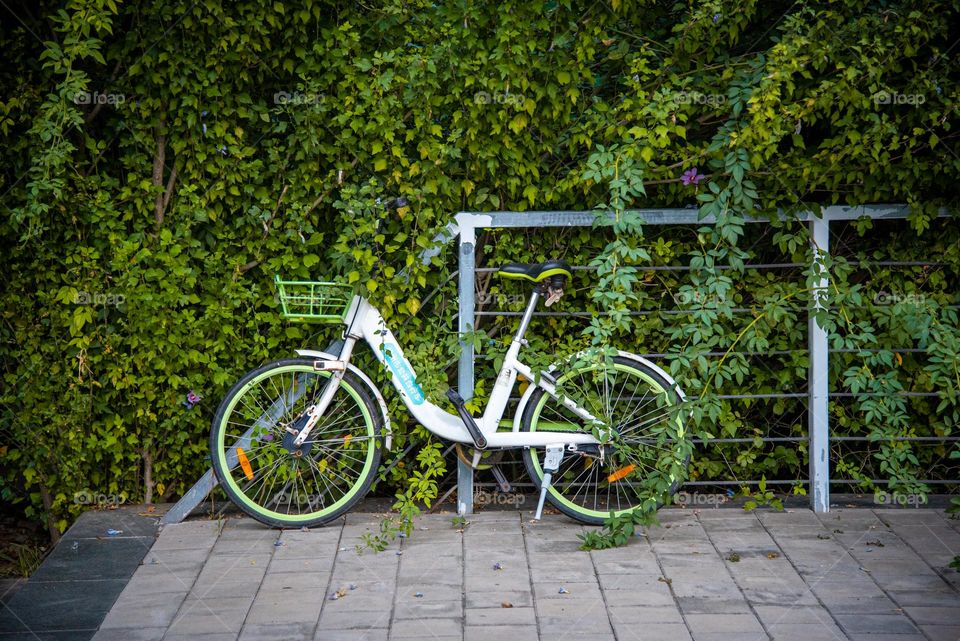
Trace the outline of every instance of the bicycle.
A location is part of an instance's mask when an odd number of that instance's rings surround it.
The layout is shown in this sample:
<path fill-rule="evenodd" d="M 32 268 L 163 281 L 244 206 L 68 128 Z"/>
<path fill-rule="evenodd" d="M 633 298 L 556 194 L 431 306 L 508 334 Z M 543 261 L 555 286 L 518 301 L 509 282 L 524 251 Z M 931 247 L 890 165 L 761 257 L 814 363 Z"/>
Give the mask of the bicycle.
<path fill-rule="evenodd" d="M 528 328 L 541 297 L 548 307 L 559 300 L 572 271 L 564 261 L 552 260 L 539 264 L 509 264 L 498 270 L 498 276 L 530 282 L 533 289 L 481 417 L 475 419 L 456 390 L 446 392 L 457 413 L 450 413 L 427 399 L 413 368 L 379 312 L 365 297 L 353 295 L 351 286 L 326 282 L 276 280 L 283 316 L 295 321 L 343 323 L 342 346 L 337 354 L 313 350 L 296 350 L 300 358 L 275 361 L 249 372 L 229 391 L 215 414 L 210 437 L 211 457 L 217 480 L 234 503 L 248 515 L 272 527 L 322 526 L 344 514 L 365 495 L 377 474 L 383 448 L 391 447 L 391 426 L 384 397 L 369 376 L 350 362 L 355 345 L 362 339 L 369 345 L 409 412 L 435 436 L 474 448 L 474 466 L 484 450 L 521 448 L 527 472 L 540 492 L 535 518 L 540 520 L 546 498 L 564 514 L 587 524 L 600 524 L 612 514 L 621 514 L 653 499 L 659 507 L 664 497 L 645 496 L 637 487 L 652 478 L 668 479 L 670 493 L 675 492 L 689 459 L 677 445 L 687 436 L 681 411 L 684 394 L 667 372 L 642 357 L 621 350 L 610 358 L 588 358 L 582 353 L 560 359 L 546 371 L 536 373 L 518 359 Z M 528 382 L 508 431 L 498 430 L 519 375 Z"/>

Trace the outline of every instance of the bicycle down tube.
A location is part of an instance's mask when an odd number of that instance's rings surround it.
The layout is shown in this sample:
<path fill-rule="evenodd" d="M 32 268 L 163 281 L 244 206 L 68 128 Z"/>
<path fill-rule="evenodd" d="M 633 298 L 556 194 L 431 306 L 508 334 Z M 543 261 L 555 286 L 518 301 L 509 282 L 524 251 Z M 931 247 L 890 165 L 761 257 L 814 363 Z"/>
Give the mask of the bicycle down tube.
<path fill-rule="evenodd" d="M 396 338 L 386 325 L 379 311 L 364 298 L 355 295 L 346 318 L 347 327 L 341 363 L 348 360 L 355 342 L 361 338 L 369 344 L 377 359 L 390 373 L 391 381 L 411 414 L 424 426 L 439 437 L 459 443 L 472 444 L 473 440 L 460 418 L 429 401 L 416 380 L 416 373 L 404 354 Z M 540 447 L 561 442 L 565 444 L 597 444 L 597 440 L 588 433 L 522 432 L 497 432 L 518 373 L 532 381 L 536 380 L 534 373 L 517 359 L 523 336 L 537 301 L 538 294 L 534 293 L 523 319 L 506 355 L 484 415 L 477 422 L 488 441 L 488 447 L 507 448 L 530 446 Z M 565 398 L 560 402 L 587 422 L 596 420 L 590 413 L 576 405 L 572 400 Z M 555 387 L 546 377 L 540 376 L 537 385 L 555 397 Z"/>

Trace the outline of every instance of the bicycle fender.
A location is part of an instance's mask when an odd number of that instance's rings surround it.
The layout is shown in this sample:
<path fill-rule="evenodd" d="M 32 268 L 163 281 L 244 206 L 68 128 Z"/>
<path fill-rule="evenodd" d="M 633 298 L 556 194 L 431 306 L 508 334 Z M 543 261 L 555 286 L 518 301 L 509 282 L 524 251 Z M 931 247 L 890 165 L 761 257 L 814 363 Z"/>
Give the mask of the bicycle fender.
<path fill-rule="evenodd" d="M 653 370 L 667 381 L 677 393 L 681 402 L 686 400 L 683 392 L 672 377 L 660 367 L 651 361 L 638 355 L 621 350 L 618 350 L 618 355 L 627 358 L 640 362 Z M 523 413 L 531 395 L 538 386 L 531 383 L 521 398 L 514 416 L 513 427 L 513 432 L 519 432 L 521 428 Z M 550 366 L 547 372 L 551 373 L 565 363 L 571 360 L 582 356 L 585 352 L 580 352 L 556 362 Z"/>
<path fill-rule="evenodd" d="M 354 374 L 366 385 L 368 389 L 373 395 L 380 408 L 384 424 L 386 434 L 385 441 L 385 449 L 389 451 L 392 446 L 392 429 L 386 402 L 380 391 L 370 378 L 361 370 L 352 364 L 348 364 L 347 369 Z M 339 360 L 337 356 L 324 352 L 313 350 L 295 350 L 299 356 L 329 361 L 334 361 Z"/>

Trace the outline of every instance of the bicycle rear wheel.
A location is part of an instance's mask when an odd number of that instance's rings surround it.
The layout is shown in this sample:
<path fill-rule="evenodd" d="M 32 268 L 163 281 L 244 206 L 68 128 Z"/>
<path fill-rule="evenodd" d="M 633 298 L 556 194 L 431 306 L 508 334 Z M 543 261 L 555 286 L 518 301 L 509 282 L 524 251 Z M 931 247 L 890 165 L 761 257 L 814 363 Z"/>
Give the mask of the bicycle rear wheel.
<path fill-rule="evenodd" d="M 314 370 L 314 361 L 306 359 L 290 359 L 269 364 L 250 372 L 235 385 L 221 403 L 214 418 L 210 438 L 212 465 L 218 480 L 230 499 L 244 512 L 263 523 L 277 527 L 297 527 L 321 525 L 339 517 L 364 496 L 375 478 L 381 456 L 382 420 L 363 383 L 350 372 L 346 372 L 327 410 L 313 428 L 308 439 L 298 448 L 289 429 L 300 429 L 308 419 L 307 411 L 320 397 L 332 373 Z"/>
<path fill-rule="evenodd" d="M 618 355 L 611 366 L 595 363 L 555 373 L 559 391 L 584 408 L 618 434 L 618 440 L 608 445 L 581 448 L 578 452 L 566 453 L 559 469 L 553 476 L 547 498 L 563 513 L 585 523 L 602 524 L 612 513 L 621 514 L 639 507 L 656 508 L 676 491 L 689 463 L 690 442 L 676 406 L 681 402 L 676 386 L 642 361 Z M 590 432 L 589 424 L 541 389 L 536 389 L 528 401 L 522 419 L 521 431 Z M 523 456 L 528 473 L 539 489 L 542 484 L 545 447 L 524 448 Z"/>

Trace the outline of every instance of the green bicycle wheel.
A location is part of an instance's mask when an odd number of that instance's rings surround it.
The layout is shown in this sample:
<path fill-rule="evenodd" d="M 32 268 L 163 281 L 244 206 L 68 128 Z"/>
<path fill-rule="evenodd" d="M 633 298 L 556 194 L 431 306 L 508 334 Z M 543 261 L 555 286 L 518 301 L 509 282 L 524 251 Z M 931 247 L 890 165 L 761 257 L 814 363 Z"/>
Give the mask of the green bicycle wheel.
<path fill-rule="evenodd" d="M 587 524 L 602 524 L 612 513 L 621 514 L 639 507 L 659 507 L 668 495 L 675 493 L 688 465 L 690 447 L 684 424 L 674 406 L 681 402 L 676 387 L 643 361 L 617 355 L 611 368 L 603 364 L 590 364 L 565 372 L 556 372 L 558 390 L 589 412 L 619 436 L 607 445 L 580 447 L 577 452 L 567 452 L 557 472 L 553 476 L 547 497 L 562 513 Z M 536 389 L 528 400 L 522 419 L 521 431 L 590 432 L 589 424 L 541 389 Z M 539 489 L 542 484 L 545 447 L 524 448 L 523 456 L 529 475 Z"/>
<path fill-rule="evenodd" d="M 322 525 L 342 515 L 366 494 L 375 477 L 380 459 L 383 422 L 364 384 L 350 372 L 346 372 L 327 410 L 313 428 L 308 439 L 299 447 L 294 444 L 292 431 L 301 428 L 308 419 L 307 411 L 319 398 L 331 376 L 330 372 L 316 370 L 311 359 L 290 359 L 269 364 L 250 372 L 237 383 L 221 403 L 214 418 L 210 437 L 211 459 L 217 479 L 231 500 L 248 515 L 268 525 L 276 527 L 298 527 Z"/>

